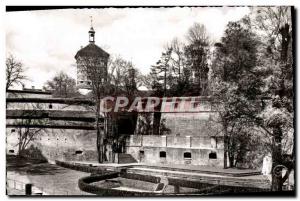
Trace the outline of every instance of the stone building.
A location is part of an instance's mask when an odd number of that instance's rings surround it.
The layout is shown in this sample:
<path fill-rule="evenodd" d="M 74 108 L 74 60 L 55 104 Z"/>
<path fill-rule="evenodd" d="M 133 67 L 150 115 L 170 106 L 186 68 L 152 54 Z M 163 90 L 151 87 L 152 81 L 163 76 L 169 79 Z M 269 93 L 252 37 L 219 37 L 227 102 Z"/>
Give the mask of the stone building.
<path fill-rule="evenodd" d="M 161 126 L 168 130 L 166 133 L 162 132 L 158 135 L 149 134 L 144 136 L 140 128 L 145 117 L 143 111 L 139 111 L 136 130 L 134 135 L 130 135 L 127 139 L 126 152 L 131 154 L 138 162 L 157 164 L 181 164 L 204 165 L 223 167 L 224 163 L 224 144 L 221 126 L 216 120 L 218 113 L 214 109 L 211 103 L 212 99 L 205 97 L 172 97 L 167 99 L 161 112 Z M 153 119 L 153 113 L 148 113 L 152 117 Z M 190 104 L 193 107 L 185 107 Z M 151 123 L 153 127 L 153 121 L 151 120 Z"/>
<path fill-rule="evenodd" d="M 154 113 L 146 113 L 142 111 L 136 111 L 136 118 L 130 130 L 125 111 L 118 121 L 118 140 L 122 140 L 123 147 L 119 154 L 119 162 L 127 162 L 126 158 L 133 162 L 164 164 L 181 164 L 204 165 L 223 167 L 224 161 L 224 149 L 223 136 L 218 124 L 213 121 L 217 114 L 212 107 L 212 100 L 207 97 L 172 97 L 167 99 L 165 107 L 161 112 L 161 123 L 168 132 L 155 135 L 153 121 Z M 94 107 L 94 102 L 86 99 L 66 98 L 53 98 L 50 92 L 38 90 L 7 90 L 6 117 L 7 154 L 15 154 L 18 150 L 19 131 L 30 128 L 40 128 L 40 132 L 28 146 L 28 155 L 32 157 L 42 157 L 49 161 L 59 160 L 68 161 L 97 161 L 96 133 L 95 128 L 95 115 L 90 107 Z M 97 70 L 95 76 L 99 76 L 101 82 L 107 82 L 107 65 L 109 54 L 95 44 L 95 32 L 92 26 L 89 32 L 89 44 L 78 51 L 75 57 L 77 64 L 77 88 L 91 90 L 92 82 L 86 71 L 90 62 L 95 63 Z M 145 114 L 150 117 L 149 126 L 153 131 L 144 133 L 142 124 L 145 124 Z M 181 105 L 185 103 L 192 104 L 192 108 L 181 110 Z M 112 151 L 107 144 L 107 157 L 110 163 Z M 109 121 L 102 119 L 102 128 L 108 128 L 103 123 Z M 176 110 L 170 112 L 171 107 Z M 37 122 L 34 120 L 43 120 Z"/>
<path fill-rule="evenodd" d="M 84 99 L 64 98 L 53 98 L 50 92 L 31 90 L 9 90 L 7 93 L 7 119 L 6 123 L 7 145 L 7 154 L 16 154 L 18 150 L 19 133 L 20 129 L 33 128 L 41 128 L 40 132 L 27 147 L 34 150 L 28 152 L 31 157 L 44 158 L 50 161 L 58 160 L 71 161 L 97 161 L 96 134 L 94 127 L 94 113 L 90 111 L 94 103 L 89 100 Z M 223 137 L 219 127 L 213 120 L 216 114 L 210 103 L 210 99 L 202 97 L 196 98 L 196 102 L 192 102 L 193 110 L 179 110 L 181 104 L 186 103 L 193 100 L 186 97 L 173 97 L 166 102 L 161 121 L 163 121 L 169 133 L 160 135 L 145 135 L 141 129 L 141 124 L 144 120 L 145 111 L 138 111 L 136 126 L 132 133 L 127 132 L 128 129 L 119 129 L 118 136 L 125 140 L 125 146 L 120 156 L 129 155 L 137 162 L 159 164 L 180 164 L 207 165 L 223 167 L 224 153 Z M 127 125 L 125 116 L 123 114 L 123 127 Z M 173 112 L 169 112 L 170 107 L 176 108 Z M 44 121 L 35 123 L 35 119 L 43 120 Z M 153 112 L 147 114 L 153 117 Z M 109 159 L 112 153 L 107 153 Z M 29 124 L 27 120 L 32 120 Z"/>
<path fill-rule="evenodd" d="M 93 102 L 83 99 L 57 98 L 53 98 L 50 92 L 38 90 L 7 90 L 6 101 L 6 142 L 7 140 L 6 151 L 7 154 L 17 154 L 20 137 L 19 132 L 26 132 L 26 129 L 31 129 L 31 133 L 36 129 L 38 132 L 27 146 L 26 155 L 33 158 L 41 159 L 45 159 L 50 162 L 56 160 L 95 161 L 97 157 L 97 152 L 95 144 L 96 136 L 94 129 L 94 117 L 89 108 L 93 105 Z"/>
<path fill-rule="evenodd" d="M 95 32 L 92 26 L 91 27 L 88 33 L 89 33 L 89 44 L 86 46 L 82 48 L 76 53 L 75 57 L 77 65 L 77 87 L 80 89 L 91 89 L 92 87 L 92 81 L 90 77 L 89 76 L 94 73 L 98 74 L 99 78 L 102 82 L 106 82 L 107 76 L 107 66 L 109 55 L 109 54 L 95 44 Z M 95 71 L 95 72 L 90 73 L 92 72 L 87 73 L 87 72 L 90 68 L 91 70 L 94 64 L 96 66 Z"/>

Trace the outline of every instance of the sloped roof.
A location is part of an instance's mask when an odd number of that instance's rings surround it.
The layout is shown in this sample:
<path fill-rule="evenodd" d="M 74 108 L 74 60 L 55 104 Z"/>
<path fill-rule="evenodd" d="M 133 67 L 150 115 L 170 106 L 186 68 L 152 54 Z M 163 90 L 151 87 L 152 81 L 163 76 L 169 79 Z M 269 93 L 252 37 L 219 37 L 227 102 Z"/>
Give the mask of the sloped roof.
<path fill-rule="evenodd" d="M 75 60 L 76 59 L 80 56 L 96 56 L 108 58 L 109 56 L 109 54 L 99 47 L 93 43 L 91 43 L 89 44 L 83 48 L 78 51 L 75 56 Z"/>

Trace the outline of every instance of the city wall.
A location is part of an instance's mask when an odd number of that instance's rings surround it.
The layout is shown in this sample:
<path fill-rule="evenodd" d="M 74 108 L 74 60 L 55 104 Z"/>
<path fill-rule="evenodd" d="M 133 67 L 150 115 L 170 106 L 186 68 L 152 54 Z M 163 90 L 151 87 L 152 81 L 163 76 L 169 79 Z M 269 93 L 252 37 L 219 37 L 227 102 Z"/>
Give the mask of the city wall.
<path fill-rule="evenodd" d="M 26 151 L 27 155 L 34 158 L 41 159 L 45 159 L 51 162 L 55 160 L 74 161 L 96 161 L 97 159 L 96 136 L 96 132 L 93 130 L 64 129 L 51 129 L 47 128 L 41 130 L 38 135 L 36 135 L 35 139 L 28 144 L 28 151 Z M 10 127 L 6 128 L 7 138 L 7 144 L 6 146 L 8 154 L 17 154 L 18 150 L 18 145 L 19 139 L 18 132 L 18 128 Z"/>
<path fill-rule="evenodd" d="M 126 152 L 130 154 L 138 161 L 143 163 L 158 164 L 180 164 L 203 165 L 207 165 L 214 166 L 223 167 L 224 151 L 224 145 L 222 137 L 197 137 L 187 136 L 183 137 L 175 136 L 155 136 L 151 135 L 147 136 L 131 135 L 127 138 L 126 147 Z"/>

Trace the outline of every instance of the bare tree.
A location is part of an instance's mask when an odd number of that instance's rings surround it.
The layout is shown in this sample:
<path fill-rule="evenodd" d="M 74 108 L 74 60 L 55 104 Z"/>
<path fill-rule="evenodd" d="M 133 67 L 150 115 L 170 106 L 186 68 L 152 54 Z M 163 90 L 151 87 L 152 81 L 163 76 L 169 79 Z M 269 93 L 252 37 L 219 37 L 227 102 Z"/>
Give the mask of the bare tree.
<path fill-rule="evenodd" d="M 132 62 L 124 60 L 124 59 L 119 56 L 110 59 L 108 67 L 108 78 L 107 82 L 111 84 L 111 88 L 114 90 L 111 93 L 111 95 L 124 94 L 124 93 L 129 96 L 129 97 L 137 93 L 139 87 L 143 85 L 143 77 L 141 73 L 139 71 L 132 63 Z"/>
<path fill-rule="evenodd" d="M 65 73 L 61 71 L 51 80 L 48 80 L 45 85 L 44 88 L 44 89 L 53 91 L 53 96 L 62 97 L 66 97 L 64 98 L 71 97 L 78 95 L 78 92 L 76 88 L 76 80 L 70 77 Z"/>
<path fill-rule="evenodd" d="M 187 64 L 191 69 L 191 70 L 194 74 L 194 90 L 196 94 L 201 95 L 208 95 L 208 74 L 209 70 L 208 66 L 208 62 L 210 54 L 209 48 L 210 46 L 210 41 L 205 26 L 201 24 L 195 23 L 188 31 L 186 37 L 189 42 L 187 46 L 186 44 L 185 50 L 185 54 L 187 58 Z"/>
<path fill-rule="evenodd" d="M 182 78 L 183 70 L 186 66 L 186 61 L 184 53 L 184 44 L 177 39 L 179 38 L 174 38 L 169 45 L 167 43 L 166 50 L 172 49 L 171 56 L 170 54 L 171 63 L 171 67 L 175 76 L 179 79 L 178 80 L 179 82 Z"/>
<path fill-rule="evenodd" d="M 188 31 L 186 37 L 190 44 L 195 43 L 197 41 L 209 42 L 209 39 L 208 34 L 204 25 L 198 23 L 194 23 L 194 24 Z"/>
<path fill-rule="evenodd" d="M 23 84 L 23 81 L 28 78 L 24 75 L 24 69 L 23 64 L 19 61 L 11 54 L 6 58 L 6 90 L 7 90 L 11 87 L 16 84 Z"/>
<path fill-rule="evenodd" d="M 45 118 L 41 118 L 42 110 L 42 106 L 38 104 L 37 105 L 33 105 L 33 109 L 31 110 L 25 110 L 21 112 L 21 119 L 17 121 L 14 124 L 19 128 L 17 129 L 18 135 L 18 140 L 17 144 L 18 148 L 18 155 L 22 155 L 26 149 L 30 142 L 34 141 L 41 133 L 42 130 L 44 130 L 43 124 L 44 125 L 46 124 L 46 120 Z"/>

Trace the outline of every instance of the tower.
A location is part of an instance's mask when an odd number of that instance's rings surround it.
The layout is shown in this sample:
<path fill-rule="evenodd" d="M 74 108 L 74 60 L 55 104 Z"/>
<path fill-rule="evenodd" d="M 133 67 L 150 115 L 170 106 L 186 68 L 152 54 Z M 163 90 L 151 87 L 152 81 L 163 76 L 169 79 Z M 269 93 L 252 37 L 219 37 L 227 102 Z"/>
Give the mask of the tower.
<path fill-rule="evenodd" d="M 91 43 L 95 43 L 95 32 L 92 26 L 89 31 L 89 42 Z"/>
<path fill-rule="evenodd" d="M 93 24 L 92 17 L 91 18 L 91 27 L 88 33 L 89 33 L 89 43 L 95 43 L 95 32 L 93 28 Z"/>
<path fill-rule="evenodd" d="M 107 66 L 109 55 L 109 54 L 95 44 L 95 31 L 92 24 L 92 19 L 91 21 L 91 26 L 89 32 L 88 31 L 89 37 L 89 44 L 78 51 L 75 56 L 77 67 L 77 88 L 82 89 L 92 89 L 92 80 L 89 74 L 91 74 L 92 73 L 88 72 L 89 68 L 93 67 L 98 68 L 94 71 L 97 72 L 97 79 L 99 79 L 102 81 L 106 81 L 107 79 Z"/>

